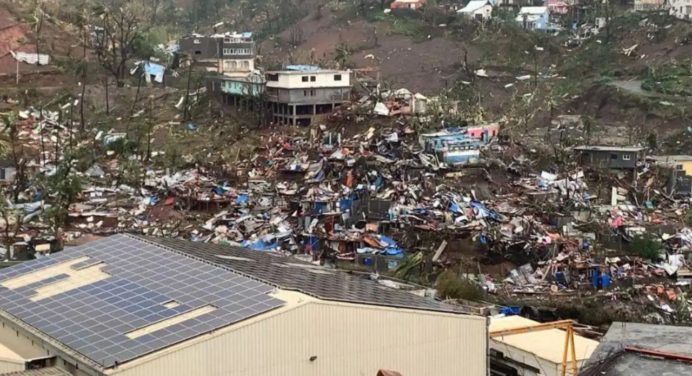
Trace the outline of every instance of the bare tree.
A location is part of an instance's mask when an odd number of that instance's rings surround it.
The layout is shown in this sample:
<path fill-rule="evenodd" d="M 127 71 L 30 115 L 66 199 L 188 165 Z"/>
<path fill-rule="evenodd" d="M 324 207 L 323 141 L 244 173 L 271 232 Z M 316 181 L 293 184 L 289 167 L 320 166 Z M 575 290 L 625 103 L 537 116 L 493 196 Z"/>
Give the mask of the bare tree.
<path fill-rule="evenodd" d="M 135 56 L 142 37 L 142 33 L 147 27 L 147 23 L 143 21 L 145 13 L 143 9 L 132 2 L 124 0 L 112 0 L 108 4 L 100 3 L 93 9 L 93 15 L 98 19 L 100 28 L 97 32 L 94 41 L 94 49 L 99 62 L 115 79 L 118 87 L 124 86 L 128 62 Z"/>
<path fill-rule="evenodd" d="M 289 43 L 290 43 L 292 47 L 296 47 L 302 43 L 304 39 L 304 34 L 303 30 L 300 26 L 296 25 L 293 25 L 290 29 L 289 39 Z"/>
<path fill-rule="evenodd" d="M 40 43 L 41 33 L 44 21 L 44 17 L 45 15 L 42 8 L 42 2 L 37 0 L 34 12 L 34 27 L 35 35 L 36 65 L 40 65 L 40 61 L 39 57 L 40 51 Z"/>

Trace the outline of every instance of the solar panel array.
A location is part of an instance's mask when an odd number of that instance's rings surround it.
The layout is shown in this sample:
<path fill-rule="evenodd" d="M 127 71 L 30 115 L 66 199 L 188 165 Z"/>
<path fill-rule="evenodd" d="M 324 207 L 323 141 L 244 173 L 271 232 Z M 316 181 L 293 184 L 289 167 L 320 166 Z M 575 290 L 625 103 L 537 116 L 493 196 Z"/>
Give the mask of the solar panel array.
<path fill-rule="evenodd" d="M 76 269 L 99 261 L 105 263 L 104 271 L 111 277 L 34 302 L 30 298 L 36 295 L 37 288 L 63 280 L 69 276 L 61 275 L 11 290 L 0 285 L 0 308 L 26 323 L 106 368 L 141 356 L 279 307 L 284 302 L 267 295 L 273 287 L 232 272 L 159 247 L 148 242 L 123 235 L 116 235 L 47 257 L 27 262 L 0 271 L 0 282 L 85 256 L 91 259 L 71 268 Z M 217 308 L 212 312 L 130 340 L 126 333 L 207 305 Z M 173 300 L 181 305 L 167 309 L 163 304 Z"/>
<path fill-rule="evenodd" d="M 145 237 L 145 239 L 193 256 L 228 268 L 284 289 L 297 291 L 326 300 L 340 301 L 443 312 L 456 313 L 464 313 L 462 308 L 423 297 L 401 290 L 389 288 L 367 279 L 336 270 L 322 269 L 311 264 L 302 262 L 294 258 L 276 256 L 271 253 L 252 251 L 245 249 L 208 243 L 196 243 L 178 239 Z"/>

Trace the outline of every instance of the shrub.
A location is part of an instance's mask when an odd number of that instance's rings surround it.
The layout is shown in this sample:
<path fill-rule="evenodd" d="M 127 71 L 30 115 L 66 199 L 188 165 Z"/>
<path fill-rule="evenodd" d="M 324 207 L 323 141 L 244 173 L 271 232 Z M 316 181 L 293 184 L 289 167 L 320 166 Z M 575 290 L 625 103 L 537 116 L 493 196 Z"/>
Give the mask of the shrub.
<path fill-rule="evenodd" d="M 483 290 L 474 282 L 468 279 L 461 277 L 456 273 L 450 270 L 445 270 L 437 279 L 436 287 L 438 294 L 441 298 L 462 299 L 476 301 L 483 299 L 484 294 Z"/>

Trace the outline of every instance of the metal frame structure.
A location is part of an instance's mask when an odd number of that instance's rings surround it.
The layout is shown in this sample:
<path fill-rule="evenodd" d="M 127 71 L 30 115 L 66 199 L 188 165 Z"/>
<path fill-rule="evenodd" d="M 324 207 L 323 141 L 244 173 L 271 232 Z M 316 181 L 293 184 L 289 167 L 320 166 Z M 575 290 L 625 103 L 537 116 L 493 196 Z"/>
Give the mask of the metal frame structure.
<path fill-rule="evenodd" d="M 574 336 L 573 320 L 560 320 L 546 323 L 493 331 L 489 333 L 490 338 L 493 338 L 506 336 L 533 332 L 552 329 L 563 329 L 566 333 L 562 364 L 561 365 L 561 376 L 567 376 L 568 353 L 571 353 L 571 363 L 572 375 L 576 376 L 578 367 L 577 363 Z"/>

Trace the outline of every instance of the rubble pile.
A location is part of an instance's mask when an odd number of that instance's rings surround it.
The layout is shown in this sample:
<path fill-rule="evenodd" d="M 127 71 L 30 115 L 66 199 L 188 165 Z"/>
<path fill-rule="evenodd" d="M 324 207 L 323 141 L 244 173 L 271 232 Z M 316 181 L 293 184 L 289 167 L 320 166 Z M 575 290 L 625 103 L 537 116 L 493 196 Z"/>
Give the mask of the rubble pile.
<path fill-rule="evenodd" d="M 431 263 L 434 269 L 452 267 L 463 258 L 454 244 L 463 238 L 478 264 L 478 275 L 471 275 L 487 292 L 505 297 L 538 296 L 570 296 L 588 291 L 608 297 L 619 296 L 616 289 L 635 288 L 647 301 L 669 315 L 670 296 L 683 297 L 686 284 L 679 278 L 690 270 L 684 256 L 692 249 L 692 232 L 680 220 L 689 208 L 689 201 L 669 194 L 658 167 L 645 163 L 635 171 L 599 176 L 598 171 L 572 162 L 559 169 L 538 170 L 533 159 L 541 153 L 499 141 L 500 124 L 444 128 L 428 133 L 417 132 L 401 121 L 391 127 L 371 128 L 348 136 L 323 126 L 311 129 L 309 138 L 274 131 L 261 137 L 264 144 L 251 155 L 240 156 L 234 166 L 200 166 L 174 171 L 150 162 L 135 183 L 118 178 L 125 162 L 110 150 L 85 169 L 74 171 L 83 179 L 82 190 L 68 209 L 68 220 L 59 236 L 69 241 L 86 234 L 105 235 L 120 232 L 133 232 L 245 247 L 253 250 L 291 255 L 322 263 L 344 265 L 380 273 L 394 273 L 398 268 Z M 31 165 L 36 167 L 36 173 L 49 174 L 61 157 L 60 152 L 73 132 L 56 114 L 32 110 L 20 114 L 19 134 L 25 144 L 38 152 Z M 23 230 L 51 232 L 39 215 L 48 208 L 34 186 L 23 190 L 14 208 L 24 210 Z M 653 257 L 631 247 L 646 236 L 651 238 L 660 257 Z M 92 142 L 107 146 L 126 136 L 112 131 L 98 133 Z M 509 262 L 517 267 L 494 273 L 483 273 L 484 266 Z M 669 285 L 677 277 L 677 286 Z"/>

